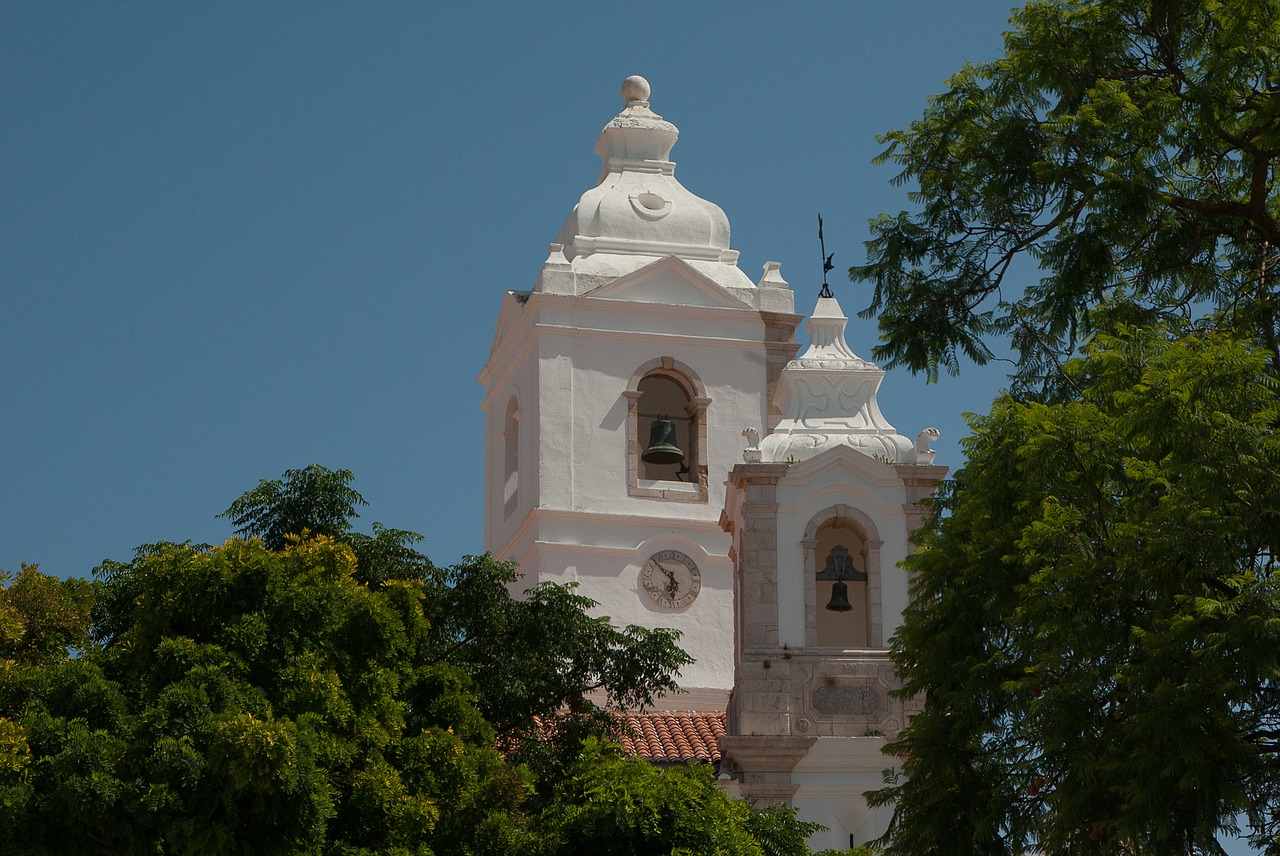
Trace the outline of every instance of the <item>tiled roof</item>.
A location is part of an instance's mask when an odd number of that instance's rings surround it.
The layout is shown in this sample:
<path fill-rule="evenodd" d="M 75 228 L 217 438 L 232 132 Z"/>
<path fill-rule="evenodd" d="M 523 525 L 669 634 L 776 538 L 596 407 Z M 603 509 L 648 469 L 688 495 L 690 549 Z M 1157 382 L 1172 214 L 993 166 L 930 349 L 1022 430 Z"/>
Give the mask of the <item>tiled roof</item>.
<path fill-rule="evenodd" d="M 629 754 L 654 762 L 687 763 L 691 761 L 718 762 L 721 757 L 717 747 L 717 738 L 726 733 L 726 714 L 722 712 L 653 712 L 641 714 L 628 712 L 618 715 L 625 727 L 619 738 Z"/>

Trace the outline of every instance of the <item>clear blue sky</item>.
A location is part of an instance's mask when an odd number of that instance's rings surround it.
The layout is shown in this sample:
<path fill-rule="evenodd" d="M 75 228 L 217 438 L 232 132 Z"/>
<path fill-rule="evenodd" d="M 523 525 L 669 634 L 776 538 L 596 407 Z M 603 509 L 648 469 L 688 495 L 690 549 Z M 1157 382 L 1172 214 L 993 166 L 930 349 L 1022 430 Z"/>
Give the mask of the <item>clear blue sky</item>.
<path fill-rule="evenodd" d="M 743 270 L 755 280 L 765 259 L 777 259 L 807 313 L 820 283 L 814 213 L 824 212 L 828 245 L 842 268 L 859 261 L 868 217 L 903 203 L 889 167 L 872 167 L 877 133 L 909 122 L 962 62 L 996 56 L 1010 4 L 999 2 L 649 4 L 261 4 L 7 3 L 0 10 L 0 402 L 0 569 L 31 561 L 58 575 L 86 575 L 103 557 L 128 558 L 137 544 L 164 539 L 222 542 L 231 528 L 214 516 L 259 479 L 313 462 L 353 470 L 370 505 L 361 519 L 424 532 L 428 554 L 442 564 L 482 549 L 480 368 L 485 363 L 502 291 L 529 288 L 558 228 L 600 169 L 592 148 L 600 129 L 620 108 L 619 83 L 634 72 L 651 80 L 653 108 L 682 129 L 674 154 L 684 185 L 726 209 Z M 926 388 L 903 373 L 885 381 L 886 416 L 908 437 L 931 423 L 943 429 L 940 461 L 955 465 L 963 410 L 986 411 L 1000 370 Z M 855 350 L 868 356 L 875 328 L 858 321 L 849 335 Z M 866 293 L 835 283 L 849 315 L 866 306 Z"/>
<path fill-rule="evenodd" d="M 481 389 L 474 377 L 485 362 L 502 291 L 529 288 L 560 224 L 599 170 L 592 148 L 601 126 L 618 112 L 620 80 L 636 72 L 652 82 L 652 107 L 682 130 L 673 155 L 683 184 L 726 209 L 743 270 L 754 279 L 766 259 L 777 259 L 807 313 L 821 283 L 813 221 L 821 209 L 838 267 L 861 262 L 867 218 L 905 204 L 889 166 L 872 167 L 877 133 L 907 124 L 962 63 L 998 56 L 1010 0 L 776 3 L 236 3 L 176 4 L 15 2 L 0 4 L 0 425 L 0 569 L 31 561 L 58 575 L 85 575 L 105 557 L 127 559 L 135 545 L 164 539 L 221 542 L 231 527 L 214 516 L 260 479 L 313 462 L 353 470 L 370 505 L 362 519 L 425 533 L 425 551 L 441 564 L 481 549 Z M 889 374 L 880 399 L 887 417 L 908 437 L 930 424 L 942 428 L 939 463 L 958 465 L 963 411 L 985 412 L 1003 377 L 998 367 L 928 386 L 900 371 Z M 836 293 L 849 315 L 866 306 L 868 294 L 836 279 Z M 872 322 L 853 321 L 848 338 L 867 357 L 875 336 Z"/>

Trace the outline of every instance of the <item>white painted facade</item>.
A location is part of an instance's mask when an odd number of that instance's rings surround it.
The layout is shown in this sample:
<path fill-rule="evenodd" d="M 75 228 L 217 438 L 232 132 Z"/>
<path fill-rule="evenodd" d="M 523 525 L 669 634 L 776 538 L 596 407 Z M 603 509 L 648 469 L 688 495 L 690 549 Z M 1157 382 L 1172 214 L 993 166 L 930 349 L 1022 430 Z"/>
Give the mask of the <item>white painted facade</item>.
<path fill-rule="evenodd" d="M 850 351 L 843 335 L 847 321 L 835 298 L 820 298 L 808 325 L 811 346 L 782 371 L 777 394 L 786 415 L 770 434 L 748 448 L 730 474 L 723 525 L 734 538 L 736 638 L 734 688 L 727 731 L 719 746 L 744 798 L 757 802 L 785 801 L 795 806 L 802 818 L 828 827 L 810 840 L 813 848 L 842 848 L 880 836 L 888 825 L 888 813 L 871 811 L 861 794 L 882 784 L 882 772 L 893 764 L 880 750 L 903 726 L 914 707 L 888 694 L 899 685 L 886 648 L 909 600 L 908 579 L 899 564 L 910 552 L 910 535 L 923 521 L 925 500 L 945 473 L 928 447 L 937 430 L 923 430 L 914 443 L 897 434 L 879 410 L 875 397 L 884 373 Z M 836 584 L 846 585 L 851 609 L 839 613 L 826 608 Z"/>
<path fill-rule="evenodd" d="M 729 248 L 729 221 L 717 206 L 690 193 L 676 180 L 669 154 L 679 132 L 649 109 L 647 84 L 635 77 L 624 84 L 625 109 L 604 128 L 596 148 L 604 164 L 597 186 L 585 192 L 558 235 L 531 291 L 505 293 L 489 361 L 479 377 L 486 389 L 485 546 L 498 558 L 519 563 L 525 587 L 544 581 L 573 582 L 618 624 L 673 627 L 696 662 L 680 676 L 683 686 L 712 691 L 671 700 L 677 705 L 704 702 L 723 709 L 733 678 L 733 588 L 728 536 L 719 527 L 727 471 L 741 458 L 743 426 L 767 423 L 770 381 L 795 352 L 791 291 L 772 263 L 755 284 L 736 267 L 737 252 Z M 642 568 L 655 553 L 677 550 L 694 561 L 702 587 L 692 604 L 673 608 L 654 602 L 641 585 Z M 655 407 L 673 404 L 689 455 L 687 473 L 652 468 L 641 459 Z"/>
<path fill-rule="evenodd" d="M 804 818 L 830 827 L 810 841 L 817 849 L 867 841 L 882 833 L 888 818 L 872 814 L 862 797 L 891 763 L 879 750 L 904 724 L 911 708 L 887 695 L 897 682 L 885 647 L 908 602 L 908 579 L 899 566 L 943 468 L 933 466 L 935 429 L 923 430 L 914 442 L 896 433 L 875 402 L 884 372 L 854 354 L 843 337 L 847 320 L 835 298 L 820 298 L 808 325 L 810 347 L 797 358 L 792 292 L 772 261 L 754 284 L 738 269 L 725 214 L 678 183 L 669 154 L 679 132 L 649 108 L 647 82 L 631 77 L 623 84 L 624 110 L 605 127 L 596 146 L 603 167 L 596 186 L 584 192 L 553 244 L 531 290 L 505 293 L 489 360 L 479 377 L 486 390 L 485 545 L 496 557 L 520 564 L 523 588 L 543 581 L 574 582 L 616 623 L 675 628 L 697 662 L 680 676 L 690 694 L 667 700 L 670 707 L 728 709 L 728 735 L 719 743 L 736 792 L 757 803 L 790 802 Z M 664 413 L 675 418 L 685 466 L 644 463 L 650 423 Z M 824 608 L 839 585 L 848 590 L 849 610 L 837 613 Z M 702 584 L 690 603 L 684 572 L 695 565 Z M 681 553 L 680 566 L 653 564 L 670 551 Z M 672 601 L 662 602 L 663 573 L 673 588 Z"/>

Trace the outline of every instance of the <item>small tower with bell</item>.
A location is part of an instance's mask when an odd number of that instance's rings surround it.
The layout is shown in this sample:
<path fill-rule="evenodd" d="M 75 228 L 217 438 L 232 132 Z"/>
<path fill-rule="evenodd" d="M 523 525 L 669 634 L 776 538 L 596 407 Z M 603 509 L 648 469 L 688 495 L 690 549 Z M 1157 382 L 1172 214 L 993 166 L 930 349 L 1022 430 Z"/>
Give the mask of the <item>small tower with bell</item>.
<path fill-rule="evenodd" d="M 806 351 L 785 366 L 775 395 L 782 418 L 768 434 L 746 430 L 748 447 L 730 473 L 722 524 L 732 539 L 736 628 L 733 696 L 721 750 L 743 796 L 758 804 L 782 802 L 795 806 L 802 818 L 829 827 L 809 842 L 816 848 L 841 848 L 871 840 L 884 832 L 889 816 L 871 811 L 861 794 L 882 784 L 882 771 L 893 765 L 880 749 L 903 728 L 912 706 L 888 694 L 899 685 L 886 648 L 908 602 L 908 578 L 899 565 L 912 549 L 911 534 L 924 521 L 925 501 L 945 474 L 928 445 L 939 433 L 927 428 L 913 441 L 897 433 L 881 412 L 876 397 L 885 372 L 853 353 L 845 339 L 847 319 L 824 278 L 832 263 L 823 246 L 824 283 L 807 326 L 810 343 Z"/>
<path fill-rule="evenodd" d="M 521 589 L 542 581 L 575 582 L 615 623 L 678 629 L 682 646 L 698 661 L 679 677 L 689 693 L 671 700 L 680 707 L 723 711 L 734 676 L 734 592 L 731 538 L 718 524 L 725 501 L 726 475 L 741 455 L 741 426 L 775 423 L 783 414 L 769 410 L 783 368 L 796 352 L 793 294 L 773 261 L 755 283 L 739 269 L 727 217 L 718 206 L 693 194 L 677 180 L 671 154 L 679 130 L 651 109 L 648 81 L 635 75 L 622 83 L 623 110 L 605 125 L 594 148 L 602 167 L 595 185 L 583 192 L 555 238 L 530 288 L 505 292 L 489 358 L 479 378 L 485 389 L 485 548 L 521 567 Z"/>

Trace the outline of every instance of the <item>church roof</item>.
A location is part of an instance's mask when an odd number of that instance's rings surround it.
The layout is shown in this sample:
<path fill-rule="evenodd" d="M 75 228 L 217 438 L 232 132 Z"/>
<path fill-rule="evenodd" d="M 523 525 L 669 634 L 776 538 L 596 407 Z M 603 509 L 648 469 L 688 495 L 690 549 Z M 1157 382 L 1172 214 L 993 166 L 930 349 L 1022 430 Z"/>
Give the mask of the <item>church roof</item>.
<path fill-rule="evenodd" d="M 721 756 L 717 746 L 717 739 L 726 733 L 726 714 L 722 712 L 675 712 L 625 713 L 618 716 L 625 726 L 620 740 L 629 754 L 657 763 L 719 762 Z"/>
<path fill-rule="evenodd" d="M 563 263 L 576 277 L 604 280 L 625 275 L 668 255 L 679 257 L 721 287 L 754 289 L 754 285 L 737 266 L 738 251 L 729 248 L 730 228 L 728 218 L 719 206 L 690 192 L 674 177 L 675 165 L 669 157 L 679 130 L 650 109 L 648 81 L 634 75 L 622 83 L 623 110 L 603 128 L 595 149 L 603 164 L 596 186 L 584 192 L 555 240 L 563 249 L 563 256 L 553 261 Z"/>
<path fill-rule="evenodd" d="M 813 458 L 832 448 L 847 447 L 890 464 L 931 464 L 934 456 L 927 443 L 938 436 L 935 429 L 925 429 L 915 444 L 897 432 L 880 411 L 876 395 L 885 373 L 873 363 L 857 356 L 845 341 L 847 319 L 835 297 L 820 297 L 807 325 L 811 345 L 803 354 L 789 362 L 781 373 L 776 402 L 786 415 L 759 445 L 760 460 L 767 462 L 798 462 Z"/>

